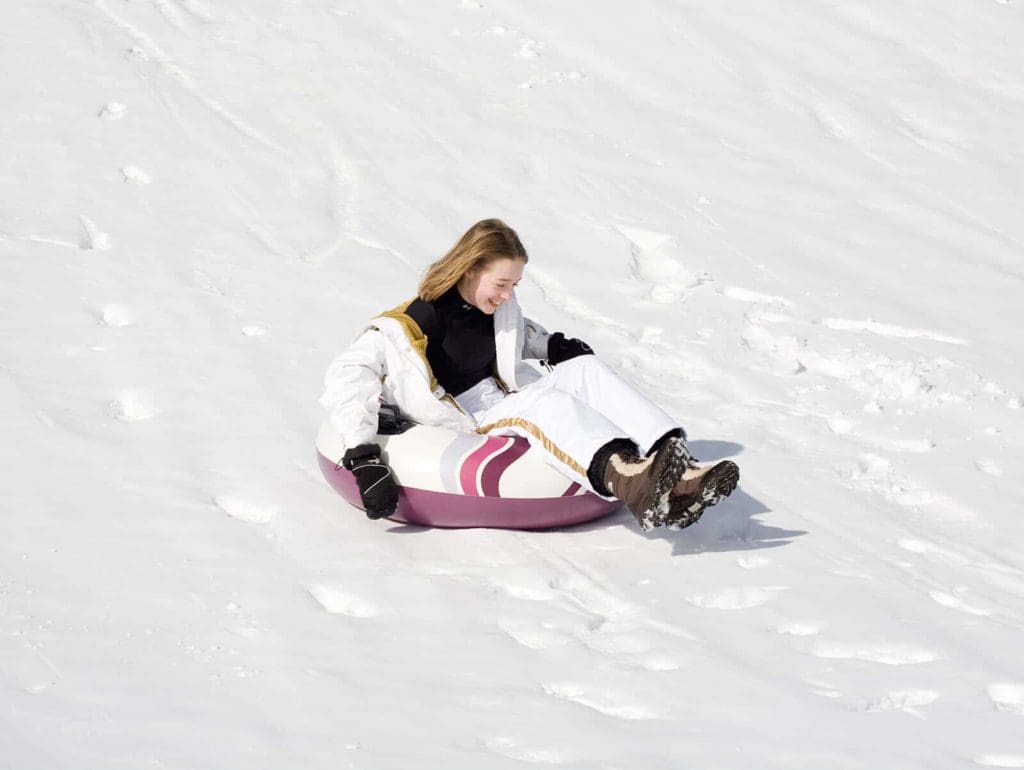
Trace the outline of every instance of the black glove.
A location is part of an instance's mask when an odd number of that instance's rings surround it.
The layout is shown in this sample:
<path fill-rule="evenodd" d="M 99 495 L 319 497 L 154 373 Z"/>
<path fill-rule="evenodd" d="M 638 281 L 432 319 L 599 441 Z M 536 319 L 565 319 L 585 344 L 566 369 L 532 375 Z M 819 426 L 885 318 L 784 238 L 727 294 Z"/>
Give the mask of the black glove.
<path fill-rule="evenodd" d="M 548 342 L 548 353 L 547 360 L 552 366 L 582 355 L 592 355 L 594 351 L 584 342 L 575 338 L 566 339 L 564 334 L 559 331 L 550 335 Z"/>
<path fill-rule="evenodd" d="M 381 459 L 380 447 L 375 444 L 365 444 L 347 450 L 342 461 L 343 467 L 354 474 L 366 514 L 370 519 L 380 519 L 391 515 L 396 511 L 398 500 L 398 488 L 394 481 L 391 470 Z"/>

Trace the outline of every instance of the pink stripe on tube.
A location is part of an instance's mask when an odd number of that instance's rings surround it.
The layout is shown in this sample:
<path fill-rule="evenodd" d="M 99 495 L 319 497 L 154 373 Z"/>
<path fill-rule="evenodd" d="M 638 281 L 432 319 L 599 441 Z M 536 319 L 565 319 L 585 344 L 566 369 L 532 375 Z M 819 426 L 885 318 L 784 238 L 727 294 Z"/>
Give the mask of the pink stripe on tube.
<path fill-rule="evenodd" d="M 562 495 L 562 497 L 574 496 L 581 489 L 581 485 L 579 483 L 573 482 L 568 488 Z"/>
<path fill-rule="evenodd" d="M 526 453 L 530 447 L 529 443 L 525 438 L 509 436 L 509 443 L 504 451 L 493 457 L 487 463 L 481 475 L 481 488 L 484 497 L 500 497 L 499 488 L 500 478 L 507 468 Z"/>
<path fill-rule="evenodd" d="M 504 448 L 507 443 L 507 437 L 490 436 L 481 447 L 473 451 L 463 462 L 459 472 L 460 485 L 464 494 L 471 496 L 484 496 L 478 485 L 478 472 L 480 468 L 487 459 Z"/>

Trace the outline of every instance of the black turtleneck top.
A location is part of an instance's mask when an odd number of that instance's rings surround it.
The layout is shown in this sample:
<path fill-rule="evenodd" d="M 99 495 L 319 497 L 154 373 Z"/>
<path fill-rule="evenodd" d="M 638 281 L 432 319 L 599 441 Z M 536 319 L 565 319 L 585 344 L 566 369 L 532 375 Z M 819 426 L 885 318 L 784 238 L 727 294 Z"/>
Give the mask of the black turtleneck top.
<path fill-rule="evenodd" d="M 493 375 L 496 356 L 494 333 L 494 317 L 483 312 L 465 301 L 459 293 L 455 285 L 433 303 L 417 297 L 404 312 L 416 321 L 428 339 L 427 358 L 437 380 L 446 391 L 457 396 L 482 380 Z"/>

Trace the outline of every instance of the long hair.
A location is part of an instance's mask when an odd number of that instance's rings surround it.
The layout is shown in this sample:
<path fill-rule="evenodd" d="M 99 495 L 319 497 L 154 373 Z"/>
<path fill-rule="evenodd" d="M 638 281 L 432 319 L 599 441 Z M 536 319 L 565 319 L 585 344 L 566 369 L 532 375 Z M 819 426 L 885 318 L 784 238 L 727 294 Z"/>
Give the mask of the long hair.
<path fill-rule="evenodd" d="M 418 293 L 423 300 L 431 302 L 439 298 L 471 270 L 483 267 L 497 259 L 510 258 L 528 262 L 528 255 L 515 231 L 499 219 L 487 219 L 478 222 L 469 229 L 446 255 L 429 266 L 420 283 Z"/>

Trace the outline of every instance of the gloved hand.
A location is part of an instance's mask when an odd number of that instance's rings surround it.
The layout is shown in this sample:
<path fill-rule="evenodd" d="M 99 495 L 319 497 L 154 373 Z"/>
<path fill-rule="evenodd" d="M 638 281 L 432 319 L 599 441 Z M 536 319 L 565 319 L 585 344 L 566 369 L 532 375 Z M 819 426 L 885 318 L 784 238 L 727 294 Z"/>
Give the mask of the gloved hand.
<path fill-rule="evenodd" d="M 548 353 L 547 360 L 552 366 L 582 355 L 591 355 L 595 352 L 584 342 L 575 338 L 566 339 L 563 333 L 555 332 L 548 338 Z"/>
<path fill-rule="evenodd" d="M 391 470 L 382 459 L 379 445 L 374 444 L 365 444 L 347 450 L 342 461 L 342 466 L 354 474 L 366 514 L 371 519 L 378 519 L 392 515 L 397 508 L 398 498 L 398 488 L 394 481 Z"/>

